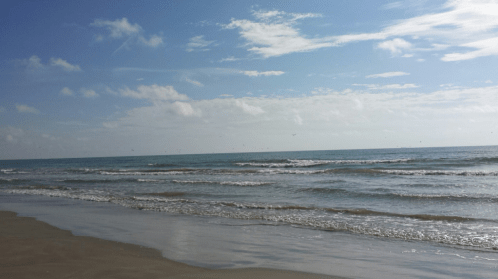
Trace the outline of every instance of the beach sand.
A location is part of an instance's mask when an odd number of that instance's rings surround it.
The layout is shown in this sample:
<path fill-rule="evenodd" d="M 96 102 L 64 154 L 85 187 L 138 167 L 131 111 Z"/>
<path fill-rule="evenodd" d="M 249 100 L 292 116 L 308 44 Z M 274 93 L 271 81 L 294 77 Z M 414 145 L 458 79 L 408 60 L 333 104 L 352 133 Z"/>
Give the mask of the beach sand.
<path fill-rule="evenodd" d="M 0 278 L 235 278 L 239 279 L 252 278 L 339 278 L 330 276 L 290 271 L 257 268 L 214 270 L 192 266 L 163 258 L 160 251 L 136 245 L 83 236 L 75 236 L 69 231 L 60 229 L 30 217 L 18 217 L 15 212 L 5 211 L 0 211 Z"/>

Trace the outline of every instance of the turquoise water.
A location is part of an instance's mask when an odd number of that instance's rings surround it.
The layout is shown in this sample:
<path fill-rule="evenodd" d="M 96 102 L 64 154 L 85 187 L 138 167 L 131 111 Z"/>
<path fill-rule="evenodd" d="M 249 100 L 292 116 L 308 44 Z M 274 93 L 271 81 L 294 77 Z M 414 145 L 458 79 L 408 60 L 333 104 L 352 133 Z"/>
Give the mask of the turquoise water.
<path fill-rule="evenodd" d="M 106 226 L 97 220 L 108 212 L 114 212 L 122 231 L 139 232 L 126 218 L 152 218 L 156 224 L 149 234 L 150 241 L 144 245 L 155 246 L 170 258 L 201 265 L 217 267 L 269 266 L 365 278 L 383 278 L 395 268 L 401 268 L 407 260 L 414 266 L 400 274 L 407 277 L 421 278 L 425 276 L 446 278 L 459 277 L 457 272 L 445 270 L 451 261 L 458 260 L 462 278 L 493 278 L 498 258 L 498 146 L 488 147 L 469 147 L 260 153 L 157 156 L 39 160 L 0 161 L 0 193 L 3 206 L 25 210 L 27 215 L 47 210 L 46 218 L 54 222 L 57 211 L 49 208 L 95 209 L 73 213 L 81 219 L 91 215 L 92 225 L 68 219 L 58 225 L 90 233 Z M 179 217 L 192 230 L 198 230 L 201 223 L 217 233 L 205 237 L 219 249 L 199 244 L 211 256 L 201 257 L 202 253 L 192 253 L 184 257 L 169 253 L 172 241 L 168 242 L 163 222 Z M 361 257 L 387 259 L 374 261 L 378 273 L 365 272 L 349 273 L 369 265 Z M 252 247 L 243 239 L 258 238 L 267 234 L 272 241 L 260 247 Z M 216 238 L 230 238 L 243 248 L 233 251 Z M 339 261 L 344 271 L 336 272 L 324 267 Z M 266 261 L 258 260 L 257 254 L 271 245 Z M 236 237 L 241 229 L 250 231 L 245 238 Z M 245 255 L 243 259 L 231 262 L 231 257 Z M 299 264 L 305 254 L 308 264 Z M 372 250 L 357 248 L 358 243 Z M 198 249 L 185 244 L 189 251 Z M 118 234 L 108 233 L 108 239 Z M 148 240 L 129 240 L 135 243 Z"/>

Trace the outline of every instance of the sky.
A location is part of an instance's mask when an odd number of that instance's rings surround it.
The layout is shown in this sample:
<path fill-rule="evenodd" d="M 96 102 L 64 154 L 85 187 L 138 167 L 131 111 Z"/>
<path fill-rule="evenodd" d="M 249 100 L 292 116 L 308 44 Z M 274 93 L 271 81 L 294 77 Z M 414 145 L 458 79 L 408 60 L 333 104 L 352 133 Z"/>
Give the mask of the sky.
<path fill-rule="evenodd" d="M 472 0 L 428 1 L 149 1 L 7 1 L 0 3 L 0 159 L 67 158 L 84 157 L 216 153 L 417 147 L 496 145 L 498 139 L 498 1 Z"/>

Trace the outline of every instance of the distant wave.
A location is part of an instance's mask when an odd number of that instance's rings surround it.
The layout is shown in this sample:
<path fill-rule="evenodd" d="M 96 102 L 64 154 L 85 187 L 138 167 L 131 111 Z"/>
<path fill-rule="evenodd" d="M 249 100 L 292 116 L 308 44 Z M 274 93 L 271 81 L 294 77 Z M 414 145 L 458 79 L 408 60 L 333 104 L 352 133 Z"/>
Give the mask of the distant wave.
<path fill-rule="evenodd" d="M 64 179 L 59 181 L 72 184 L 106 184 L 111 183 L 111 184 L 115 183 L 132 182 L 136 181 L 136 179 Z"/>
<path fill-rule="evenodd" d="M 4 174 L 21 174 L 21 173 L 23 174 L 30 173 L 25 171 L 20 171 L 16 169 L 8 168 L 10 169 L 0 169 L 0 172 Z"/>
<path fill-rule="evenodd" d="M 137 179 L 138 182 L 162 182 L 165 180 L 151 179 Z"/>
<path fill-rule="evenodd" d="M 169 164 L 153 163 L 149 163 L 148 166 L 151 167 L 174 167 L 178 165 L 175 164 Z"/>
<path fill-rule="evenodd" d="M 174 183 L 189 184 L 211 184 L 224 185 L 245 186 L 258 186 L 274 184 L 273 182 L 267 182 L 247 181 L 216 181 L 196 180 L 173 180 Z"/>
<path fill-rule="evenodd" d="M 213 169 L 207 168 L 183 168 L 161 169 L 72 169 L 67 171 L 80 174 L 95 174 L 119 176 L 122 175 L 130 176 L 161 175 L 181 175 L 190 174 L 213 175 L 237 175 L 266 174 L 270 175 L 275 174 L 293 174 L 298 175 L 331 174 L 335 173 L 342 174 L 384 175 L 426 176 L 498 176 L 498 171 L 462 170 L 438 170 L 416 169 L 398 169 L 376 168 L 352 167 L 346 167 L 322 169 L 290 168 L 285 167 L 277 168 L 274 164 L 270 167 L 245 169 L 235 168 L 217 168 Z M 239 163 L 242 164 L 253 164 L 251 163 Z"/>
<path fill-rule="evenodd" d="M 235 165 L 240 166 L 262 167 L 273 168 L 280 168 L 303 167 L 310 167 L 319 165 L 336 164 L 342 165 L 343 164 L 351 165 L 360 164 L 380 164 L 401 163 L 410 161 L 412 159 L 396 159 L 388 160 L 390 159 L 382 160 L 298 160 L 288 159 L 275 162 L 243 162 L 235 163 Z"/>
<path fill-rule="evenodd" d="M 97 170 L 94 172 L 96 172 L 103 175 L 168 175 L 185 174 L 190 173 L 201 172 L 206 171 L 201 169 L 180 168 L 178 169 L 160 169 L 162 170 L 155 169 L 147 170 L 139 169 L 141 170 L 133 169 L 108 170 Z"/>
<path fill-rule="evenodd" d="M 398 196 L 402 198 L 417 199 L 437 200 L 446 201 L 471 201 L 486 202 L 490 202 L 494 203 L 498 202 L 498 196 L 494 195 L 486 194 L 424 194 L 426 193 L 419 194 L 397 193 L 393 193 L 392 196 Z"/>
<path fill-rule="evenodd" d="M 378 170 L 381 172 L 389 174 L 402 175 L 439 175 L 460 176 L 498 176 L 498 171 L 483 171 L 449 170 Z"/>
<path fill-rule="evenodd" d="M 464 193 L 444 194 L 416 193 L 410 193 L 390 192 L 390 189 L 384 188 L 371 189 L 371 190 L 367 192 L 351 191 L 339 188 L 317 187 L 309 187 L 311 188 L 296 189 L 296 192 L 304 192 L 315 193 L 319 195 L 340 195 L 352 197 L 373 197 L 383 199 L 421 200 L 446 201 L 469 202 L 477 202 L 478 204 L 487 203 L 498 203 L 498 196 L 491 194 L 468 194 Z"/>
<path fill-rule="evenodd" d="M 60 186 L 40 185 L 31 185 L 29 186 L 17 186 L 16 189 L 22 192 L 23 191 L 32 191 L 36 193 L 37 192 L 44 190 L 48 190 L 48 192 L 52 190 L 66 191 L 71 189 L 70 187 Z M 15 191 L 17 190 L 13 190 L 11 191 Z"/>

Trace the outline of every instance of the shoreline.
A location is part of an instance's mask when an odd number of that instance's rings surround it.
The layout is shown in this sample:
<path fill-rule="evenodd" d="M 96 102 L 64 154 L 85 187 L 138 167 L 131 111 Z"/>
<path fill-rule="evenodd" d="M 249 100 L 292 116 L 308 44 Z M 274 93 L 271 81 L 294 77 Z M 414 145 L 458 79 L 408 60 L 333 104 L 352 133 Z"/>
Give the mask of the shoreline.
<path fill-rule="evenodd" d="M 60 229 L 31 217 L 18 217 L 16 212 L 0 210 L 0 245 L 3 251 L 0 255 L 0 277 L 5 278 L 147 278 L 271 278 L 343 278 L 333 276 L 293 271 L 262 268 L 218 269 L 210 269 L 193 266 L 164 258 L 159 250 L 138 245 L 125 243 L 86 236 L 74 236 L 71 231 Z"/>

